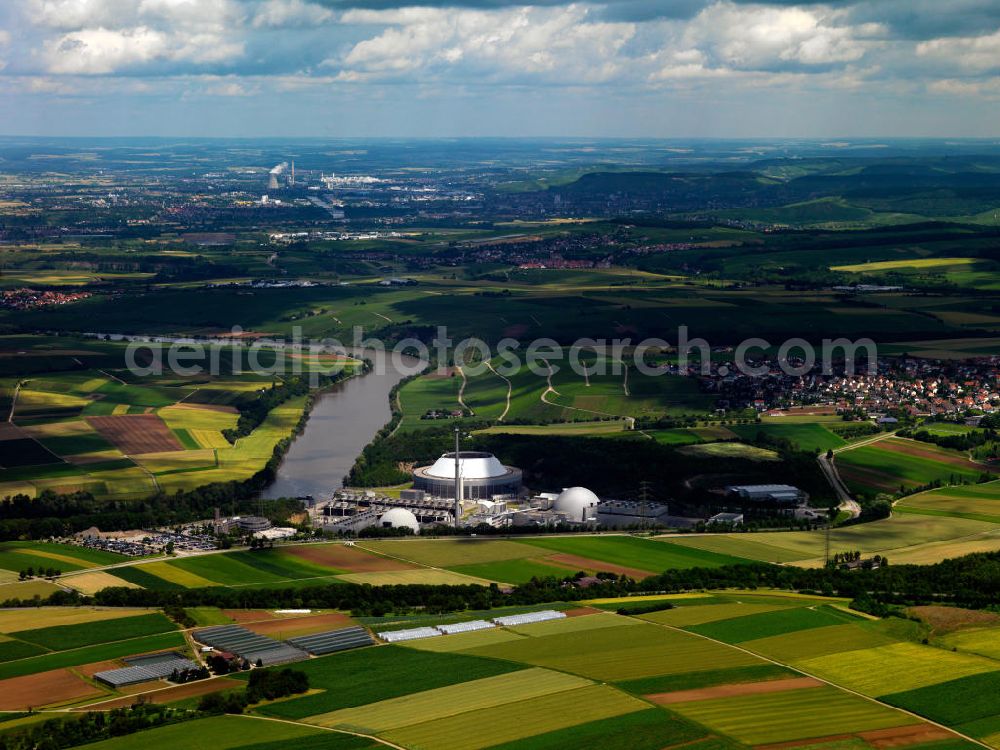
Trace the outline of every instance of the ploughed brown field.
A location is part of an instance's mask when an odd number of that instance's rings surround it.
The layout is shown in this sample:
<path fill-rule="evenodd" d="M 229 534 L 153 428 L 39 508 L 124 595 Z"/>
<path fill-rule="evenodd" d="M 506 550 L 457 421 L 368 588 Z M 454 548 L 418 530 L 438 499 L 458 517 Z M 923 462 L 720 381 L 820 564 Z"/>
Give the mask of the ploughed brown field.
<path fill-rule="evenodd" d="M 323 632 L 351 626 L 355 624 L 347 615 L 335 613 L 284 618 L 277 618 L 270 620 L 245 624 L 248 629 L 261 635 L 285 638 Z"/>
<path fill-rule="evenodd" d="M 623 566 L 571 554 L 558 553 L 544 557 L 546 562 L 553 562 L 576 571 L 581 570 L 585 571 L 606 572 L 627 576 L 639 580 L 656 574 L 650 571 Z"/>
<path fill-rule="evenodd" d="M 924 605 L 909 608 L 907 612 L 930 624 L 936 633 L 941 634 L 952 632 L 965 628 L 994 626 L 1000 624 L 1000 615 L 984 611 L 937 605 Z"/>
<path fill-rule="evenodd" d="M 159 704 L 168 703 L 191 697 L 195 697 L 232 688 L 242 687 L 246 683 L 228 678 L 224 678 L 208 679 L 161 689 L 154 689 L 162 683 L 148 683 L 144 686 L 148 692 L 143 695 L 143 701 Z M 95 704 L 77 709 L 81 711 L 94 710 L 107 710 L 135 705 L 137 701 L 136 696 L 127 696 L 108 701 Z"/>
<path fill-rule="evenodd" d="M 104 437 L 111 442 L 126 455 L 175 451 L 180 451 L 185 449 L 159 416 L 150 414 L 141 415 L 97 416 L 87 418 L 88 423 Z"/>
<path fill-rule="evenodd" d="M 299 558 L 310 563 L 342 570 L 352 573 L 379 572 L 415 569 L 416 566 L 394 559 L 382 557 L 351 547 L 340 544 L 325 544 L 323 545 L 299 545 L 286 548 L 285 553 Z"/>
<path fill-rule="evenodd" d="M 0 681 L 0 710 L 15 711 L 72 701 L 88 697 L 101 695 L 101 691 L 89 684 L 67 669 L 59 669 L 4 680 Z"/>

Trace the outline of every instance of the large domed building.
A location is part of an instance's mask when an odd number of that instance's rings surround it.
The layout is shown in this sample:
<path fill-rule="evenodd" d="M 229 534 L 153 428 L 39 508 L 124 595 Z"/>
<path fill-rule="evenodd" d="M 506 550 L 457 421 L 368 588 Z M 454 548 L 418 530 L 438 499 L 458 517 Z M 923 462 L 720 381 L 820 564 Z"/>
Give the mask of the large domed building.
<path fill-rule="evenodd" d="M 597 507 L 600 501 L 597 495 L 587 488 L 577 486 L 564 489 L 556 498 L 552 507 L 554 511 L 564 514 L 571 522 L 586 522 L 592 518 L 596 518 L 598 511 Z"/>
<path fill-rule="evenodd" d="M 459 451 L 458 464 L 463 499 L 470 500 L 488 499 L 500 495 L 518 495 L 522 485 L 522 472 L 517 468 L 504 465 L 491 453 L 477 451 Z M 456 453 L 450 452 L 444 454 L 430 466 L 413 469 L 414 488 L 423 490 L 433 497 L 455 498 Z"/>

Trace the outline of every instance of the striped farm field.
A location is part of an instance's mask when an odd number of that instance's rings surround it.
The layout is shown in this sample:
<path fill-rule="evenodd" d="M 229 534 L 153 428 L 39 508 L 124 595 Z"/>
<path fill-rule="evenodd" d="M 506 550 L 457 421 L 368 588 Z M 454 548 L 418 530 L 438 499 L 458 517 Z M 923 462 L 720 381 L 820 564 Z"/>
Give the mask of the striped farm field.
<path fill-rule="evenodd" d="M 880 623 L 859 623 L 835 625 L 744 641 L 740 645 L 745 648 L 766 657 L 793 663 L 802 660 L 850 651 L 879 647 L 894 643 L 897 639 L 879 629 Z"/>
<path fill-rule="evenodd" d="M 691 535 L 663 537 L 674 544 L 747 559 L 778 563 L 791 562 L 800 558 L 799 553 L 760 541 L 759 534 L 699 534 Z"/>
<path fill-rule="evenodd" d="M 469 565 L 453 566 L 449 570 L 476 577 L 511 584 L 523 584 L 534 578 L 546 578 L 551 577 L 564 578 L 577 572 L 572 566 L 562 566 L 549 563 L 541 559 L 537 560 L 527 559 L 516 559 Z"/>
<path fill-rule="evenodd" d="M 71 625 L 89 623 L 147 614 L 147 609 L 84 607 L 71 608 L 59 607 L 46 607 L 0 610 L 0 633 L 7 633 L 44 627 Z"/>
<path fill-rule="evenodd" d="M 860 618 L 841 611 L 826 607 L 797 607 L 689 626 L 688 630 L 714 639 L 729 643 L 735 643 L 820 628 L 846 622 L 858 622 Z"/>
<path fill-rule="evenodd" d="M 252 744 L 259 750 L 279 750 L 285 748 L 340 750 L 360 750 L 372 747 L 372 741 L 353 737 L 340 737 L 306 726 L 263 721 L 245 716 L 228 715 L 200 719 L 156 728 L 139 734 L 144 750 L 232 750 Z M 134 750 L 138 736 L 132 735 L 113 738 L 89 745 L 92 750 Z"/>
<path fill-rule="evenodd" d="M 950 554 L 952 541 L 964 543 L 977 534 L 988 534 L 998 529 L 996 525 L 983 521 L 960 518 L 922 516 L 911 514 L 894 514 L 892 518 L 834 529 L 830 535 L 832 549 L 860 550 L 865 555 L 885 553 L 893 563 L 903 562 L 899 552 L 922 545 L 938 545 L 942 548 L 931 554 L 926 562 L 939 561 L 962 553 Z M 765 532 L 752 534 L 753 541 L 784 549 L 795 556 L 794 563 L 810 565 L 823 565 L 825 535 L 820 532 L 796 531 L 792 532 Z M 719 537 L 738 540 L 749 535 L 744 534 L 726 534 Z"/>
<path fill-rule="evenodd" d="M 0 568 L 18 572 L 29 567 L 37 569 L 51 567 L 66 571 L 80 570 L 125 561 L 125 556 L 73 545 L 55 544 L 40 542 L 2 542 L 0 546 Z"/>
<path fill-rule="evenodd" d="M 489 658 L 480 658 L 463 654 L 427 652 L 399 646 L 389 645 L 341 653 L 297 663 L 294 668 L 308 674 L 311 688 L 319 692 L 295 699 L 268 704 L 257 709 L 265 715 L 286 719 L 298 720 L 379 703 L 417 693 L 424 693 L 449 686 L 518 672 L 525 669 L 525 665 Z M 432 640 L 447 640 L 443 637 Z"/>
<path fill-rule="evenodd" d="M 520 699 L 530 699 L 592 685 L 589 680 L 553 671 L 535 668 L 481 679 L 408 695 L 362 706 L 309 717 L 305 721 L 316 725 L 374 734 L 471 711 L 483 712 L 500 707 L 514 696 Z"/>
<path fill-rule="evenodd" d="M 414 570 L 415 566 L 392 558 L 380 556 L 353 546 L 338 543 L 308 544 L 294 545 L 283 549 L 284 553 L 312 564 L 349 573 L 406 570 Z"/>
<path fill-rule="evenodd" d="M 215 581 L 192 572 L 166 561 L 157 561 L 132 567 L 134 570 L 138 570 L 182 587 L 189 588 L 195 588 L 218 585 Z"/>
<path fill-rule="evenodd" d="M 980 484 L 946 487 L 912 495 L 904 498 L 897 503 L 897 509 L 937 515 L 938 514 L 1000 523 L 1000 482 L 994 481 Z"/>
<path fill-rule="evenodd" d="M 781 610 L 794 605 L 747 603 L 727 603 L 722 602 L 711 604 L 685 605 L 681 603 L 673 609 L 639 615 L 641 619 L 652 622 L 666 624 L 678 627 L 685 627 L 692 626 L 751 615 Z"/>
<path fill-rule="evenodd" d="M 640 626 L 622 626 L 556 634 L 535 638 L 529 638 L 471 650 L 466 653 L 512 660 L 560 670 L 603 681 L 619 681 L 664 674 L 677 674 L 692 671 L 704 671 L 762 663 L 757 657 L 695 636 L 649 624 Z"/>
<path fill-rule="evenodd" d="M 732 697 L 671 705 L 671 709 L 737 741 L 753 745 L 789 742 L 907 725 L 917 723 L 913 717 L 879 704 L 831 687 L 820 687 L 799 690 Z"/>
<path fill-rule="evenodd" d="M 954 648 L 960 651 L 976 654 L 1000 661 L 1000 627 L 987 628 L 961 631 L 946 635 L 940 640 L 943 647 Z"/>
<path fill-rule="evenodd" d="M 875 696 L 932 685 L 948 680 L 997 670 L 998 664 L 982 657 L 921 646 L 913 643 L 903 642 L 880 647 L 842 652 L 800 661 L 794 665 L 807 672 L 865 694 Z"/>
<path fill-rule="evenodd" d="M 337 580 L 353 583 L 368 584 L 375 586 L 384 585 L 467 585 L 472 584 L 487 585 L 491 582 L 487 579 L 477 578 L 446 570 L 418 569 L 410 570 L 344 574 L 336 576 Z"/>
<path fill-rule="evenodd" d="M 228 448 L 230 444 L 220 431 L 209 429 L 189 429 L 188 431 L 197 443 L 203 448 L 213 449 L 222 448 Z"/>
<path fill-rule="evenodd" d="M 900 438 L 889 438 L 853 449 L 840 452 L 836 459 L 838 470 L 849 487 L 854 487 L 861 491 L 880 491 L 897 492 L 901 486 L 907 488 L 930 484 L 934 482 L 977 481 L 982 474 L 992 472 L 988 466 L 970 461 L 966 454 L 942 448 L 931 444 Z"/>
<path fill-rule="evenodd" d="M 541 538 L 525 540 L 527 544 L 580 558 L 584 558 L 617 566 L 649 571 L 656 573 L 664 570 L 697 567 L 716 567 L 729 564 L 739 564 L 746 561 L 733 556 L 683 547 L 658 539 L 653 540 L 617 535 L 603 536 L 588 536 Z"/>
<path fill-rule="evenodd" d="M 683 746 L 697 750 L 708 750 L 688 744 L 704 735 L 705 731 L 692 723 L 657 709 L 648 709 L 615 717 L 608 717 L 562 729 L 545 732 L 529 737 L 520 737 L 513 741 L 494 746 L 491 750 L 576 750 L 580 748 L 599 748 L 603 750 L 660 750 L 665 747 Z M 722 740 L 716 740 L 719 744 L 718 750 L 723 750 Z"/>
<path fill-rule="evenodd" d="M 116 576 L 111 573 L 103 571 L 94 571 L 60 577 L 60 582 L 64 585 L 86 595 L 92 595 L 104 588 L 115 587 L 138 588 L 138 585 L 127 580 Z"/>
<path fill-rule="evenodd" d="M 66 650 L 99 644 L 136 638 L 172 631 L 176 629 L 176 625 L 160 613 L 150 613 L 129 617 L 121 617 L 103 621 L 51 626 L 27 630 L 10 632 L 12 637 L 53 650 Z"/>
<path fill-rule="evenodd" d="M 483 722 L 483 711 L 474 710 L 412 725 L 385 733 L 385 738 L 405 746 L 430 750 L 475 750 L 555 731 L 583 723 L 620 716 L 645 710 L 649 704 L 607 686 L 591 685 L 573 690 L 566 690 L 533 698 L 512 701 L 498 707 L 507 720 Z M 512 693 L 509 697 L 523 697 Z"/>
<path fill-rule="evenodd" d="M 1000 691 L 1000 670 L 946 681 L 882 696 L 881 700 L 927 717 L 953 726 L 957 725 L 965 732 L 977 738 L 1000 733 L 1000 710 L 996 698 Z"/>
<path fill-rule="evenodd" d="M 266 571 L 260 570 L 232 556 L 224 554 L 207 555 L 176 559 L 169 562 L 170 566 L 221 585 L 230 586 L 254 583 L 270 583 L 287 579 Z"/>

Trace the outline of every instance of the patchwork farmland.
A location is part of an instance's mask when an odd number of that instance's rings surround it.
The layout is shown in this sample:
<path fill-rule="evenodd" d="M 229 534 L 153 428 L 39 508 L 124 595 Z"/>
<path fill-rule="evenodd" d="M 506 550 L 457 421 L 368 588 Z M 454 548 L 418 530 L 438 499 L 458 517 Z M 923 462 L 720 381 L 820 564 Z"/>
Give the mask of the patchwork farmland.
<path fill-rule="evenodd" d="M 308 677 L 310 689 L 305 694 L 250 707 L 246 715 L 194 720 L 96 744 L 114 750 L 138 741 L 155 748 L 176 741 L 182 728 L 202 732 L 213 748 L 263 747 L 262 742 L 294 740 L 306 748 L 328 736 L 336 741 L 314 746 L 372 748 L 384 741 L 399 747 L 430 750 L 605 747 L 624 750 L 655 750 L 682 745 L 703 750 L 841 745 L 857 750 L 971 748 L 968 737 L 997 748 L 993 719 L 1000 719 L 1000 707 L 981 699 L 955 708 L 934 698 L 933 690 L 983 691 L 1000 681 L 1000 661 L 981 652 L 996 624 L 967 629 L 952 617 L 952 630 L 939 640 L 931 624 L 873 619 L 848 610 L 845 600 L 776 592 L 735 591 L 716 594 L 650 595 L 631 603 L 672 607 L 629 617 L 611 612 L 629 600 L 596 600 L 566 611 L 571 617 L 347 651 L 296 663 Z M 155 611 L 89 607 L 0 611 L 0 711 L 36 710 L 40 721 L 52 710 L 107 710 L 134 702 L 139 694 L 162 706 L 194 706 L 204 695 L 237 691 L 246 672 L 175 687 L 159 681 L 130 690 L 131 698 L 88 677 L 132 654 L 169 650 L 194 656 L 177 625 Z M 260 610 L 223 611 L 205 607 L 188 610 L 203 624 L 235 622 L 278 640 L 355 624 L 345 612 L 281 613 Z M 349 549 L 284 557 L 287 575 L 298 564 L 375 568 L 375 553 Z M 427 543 L 412 555 L 451 563 L 454 551 Z M 588 554 L 624 554 L 591 546 Z M 517 560 L 517 548 L 505 547 L 506 560 Z M 0 736 L 21 726 L 0 724 Z M 461 612 L 436 621 L 463 621 Z M 270 726 L 285 734 L 270 737 Z M 484 722 L 485 715 L 505 718 Z"/>
<path fill-rule="evenodd" d="M 271 378 L 262 375 L 196 376 L 163 375 L 133 376 L 124 367 L 123 344 L 82 339 L 73 356 L 62 355 L 60 370 L 18 378 L 0 377 L 0 393 L 10 393 L 0 428 L 0 497 L 21 494 L 33 497 L 46 490 L 61 493 L 85 491 L 104 499 L 136 499 L 161 491 L 170 493 L 216 482 L 247 479 L 263 467 L 279 441 L 290 436 L 303 414 L 304 397 L 293 398 L 276 407 L 252 433 L 233 442 L 225 434 L 238 426 L 239 407 L 273 384 Z M 0 348 L 23 346 L 24 336 L 0 340 Z M 232 364 L 232 349 L 224 348 L 217 353 L 223 363 Z M 274 364 L 275 354 L 266 350 L 261 355 L 263 365 Z"/>

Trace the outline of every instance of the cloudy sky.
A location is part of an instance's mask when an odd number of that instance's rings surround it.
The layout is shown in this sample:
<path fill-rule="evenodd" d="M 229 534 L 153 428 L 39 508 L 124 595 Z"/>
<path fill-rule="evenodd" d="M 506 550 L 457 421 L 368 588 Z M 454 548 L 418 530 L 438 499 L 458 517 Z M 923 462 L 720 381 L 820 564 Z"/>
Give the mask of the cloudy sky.
<path fill-rule="evenodd" d="M 892 0 L 758 3 L 739 0 L 606 0 L 599 2 L 480 0 L 0 0 L 0 134 L 103 135 L 444 136 L 467 135 L 803 137 L 862 136 L 1000 136 L 1000 0 Z"/>

